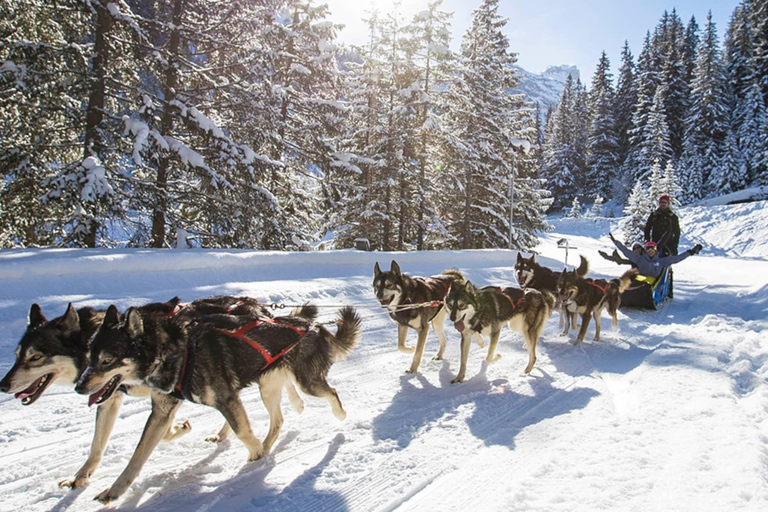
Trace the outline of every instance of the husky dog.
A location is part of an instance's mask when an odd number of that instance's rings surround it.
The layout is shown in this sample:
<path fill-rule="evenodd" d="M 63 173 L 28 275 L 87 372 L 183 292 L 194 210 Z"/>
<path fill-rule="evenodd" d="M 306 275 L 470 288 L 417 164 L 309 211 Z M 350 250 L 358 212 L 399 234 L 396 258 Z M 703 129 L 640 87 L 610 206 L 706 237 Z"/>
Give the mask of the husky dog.
<path fill-rule="evenodd" d="M 374 267 L 373 289 L 381 306 L 387 308 L 390 316 L 398 324 L 398 349 L 405 353 L 414 353 L 412 363 L 407 373 L 417 373 L 422 358 L 430 322 L 440 342 L 438 353 L 434 359 L 438 360 L 442 359 L 446 346 L 446 340 L 444 330 L 444 321 L 446 313 L 442 303 L 452 283 L 456 281 L 463 282 L 464 278 L 460 271 L 453 269 L 446 270 L 442 274 L 430 277 L 412 277 L 402 273 L 398 264 L 393 259 L 390 271 L 381 271 L 377 261 Z M 405 346 L 409 327 L 415 329 L 418 335 L 416 347 Z M 482 338 L 478 338 L 478 344 L 483 345 Z"/>
<path fill-rule="evenodd" d="M 78 382 L 76 391 L 90 396 L 89 403 L 103 403 L 123 383 L 149 384 L 152 389 L 152 411 L 136 450 L 125 469 L 110 488 L 95 497 L 105 503 L 120 497 L 135 479 L 184 399 L 214 407 L 222 413 L 228 423 L 222 430 L 231 428 L 248 449 L 248 461 L 257 460 L 270 450 L 284 422 L 280 405 L 281 393 L 287 382 L 296 382 L 305 393 L 328 400 L 336 417 L 343 420 L 346 415 L 335 389 L 328 384 L 326 377 L 331 365 L 351 351 L 360 333 L 360 318 L 351 306 L 340 309 L 337 334 L 333 335 L 324 327 L 312 323 L 318 309 L 305 305 L 297 315 L 270 319 L 255 315 L 209 315 L 189 324 L 143 314 L 131 307 L 122 317 L 115 306 L 109 306 L 102 324 L 91 343 L 87 368 Z M 238 393 L 253 383 L 259 383 L 262 399 L 270 416 L 270 429 L 262 444 L 254 435 Z M 179 379 L 170 394 L 150 382 L 169 371 Z M 183 357 L 177 357 L 178 347 L 183 347 Z M 159 367 L 155 359 L 167 357 Z M 179 368 L 170 365 L 171 359 Z"/>
<path fill-rule="evenodd" d="M 446 308 L 455 327 L 462 334 L 461 349 L 461 363 L 459 373 L 451 382 L 463 382 L 465 375 L 471 337 L 477 332 L 491 336 L 486 362 L 493 363 L 501 357 L 494 354 L 503 324 L 507 323 L 512 330 L 522 332 L 529 355 L 529 361 L 524 371 L 527 375 L 531 371 L 536 360 L 535 349 L 545 323 L 549 317 L 555 304 L 554 296 L 548 292 L 540 292 L 534 289 L 524 290 L 510 287 L 504 289 L 493 287 L 477 288 L 469 281 L 462 283 L 453 283 L 446 299 Z"/>
<path fill-rule="evenodd" d="M 632 281 L 638 274 L 637 269 L 631 269 L 625 272 L 621 277 L 607 281 L 603 279 L 586 279 L 578 275 L 577 271 L 568 271 L 564 269 L 560 276 L 558 283 L 558 292 L 561 303 L 570 311 L 581 315 L 582 321 L 576 342 L 577 344 L 583 342 L 589 322 L 590 316 L 594 318 L 596 327 L 595 341 L 599 341 L 601 329 L 600 316 L 603 309 L 607 307 L 612 319 L 612 324 L 614 328 L 618 325 L 617 310 L 620 304 L 621 293 L 629 287 Z M 568 335 L 568 325 L 561 335 Z"/>
<path fill-rule="evenodd" d="M 24 406 L 34 404 L 53 383 L 74 387 L 87 365 L 88 343 L 101 324 L 105 312 L 88 307 L 76 309 L 70 303 L 65 314 L 48 321 L 38 304 L 33 304 L 30 309 L 28 327 L 17 347 L 15 363 L 0 383 L 0 392 L 14 393 Z M 98 405 L 94 435 L 89 456 L 73 478 L 64 480 L 58 484 L 62 487 L 79 488 L 87 485 L 90 477 L 99 464 L 125 395 L 138 396 L 150 396 L 149 387 L 140 385 L 130 386 L 123 385 L 112 397 Z M 177 296 L 166 302 L 153 303 L 140 307 L 141 312 L 158 317 L 175 317 L 189 321 L 205 314 L 231 312 L 235 314 L 258 311 L 262 316 L 271 317 L 270 312 L 255 300 L 247 297 L 222 297 L 202 298 L 184 305 Z M 171 441 L 189 432 L 192 428 L 187 420 L 173 425 L 166 433 L 162 440 Z M 287 390 L 292 403 L 299 411 L 303 404 L 291 385 Z"/>
<path fill-rule="evenodd" d="M 517 259 L 515 266 L 515 275 L 519 284 L 523 289 L 532 288 L 541 291 L 547 291 L 557 296 L 558 282 L 561 272 L 555 272 L 548 268 L 542 266 L 535 260 L 535 254 L 532 254 L 530 258 L 525 258 L 518 252 Z M 558 304 L 558 308 L 560 315 L 559 327 L 568 326 L 569 319 L 573 330 L 577 329 L 576 315 L 562 306 L 562 304 Z M 580 256 L 580 265 L 576 270 L 578 277 L 585 277 L 589 269 L 588 261 L 582 256 Z"/>

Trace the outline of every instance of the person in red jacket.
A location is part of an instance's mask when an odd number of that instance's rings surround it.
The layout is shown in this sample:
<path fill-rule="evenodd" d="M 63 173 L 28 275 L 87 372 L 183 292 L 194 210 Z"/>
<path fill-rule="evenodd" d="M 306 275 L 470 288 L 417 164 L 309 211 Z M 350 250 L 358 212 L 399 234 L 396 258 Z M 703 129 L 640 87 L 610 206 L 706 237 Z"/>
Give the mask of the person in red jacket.
<path fill-rule="evenodd" d="M 679 220 L 676 214 L 670 209 L 670 198 L 668 194 L 663 194 L 659 196 L 659 207 L 651 213 L 646 223 L 644 230 L 645 241 L 652 241 L 657 243 L 660 250 L 669 255 L 677 255 L 680 236 Z"/>

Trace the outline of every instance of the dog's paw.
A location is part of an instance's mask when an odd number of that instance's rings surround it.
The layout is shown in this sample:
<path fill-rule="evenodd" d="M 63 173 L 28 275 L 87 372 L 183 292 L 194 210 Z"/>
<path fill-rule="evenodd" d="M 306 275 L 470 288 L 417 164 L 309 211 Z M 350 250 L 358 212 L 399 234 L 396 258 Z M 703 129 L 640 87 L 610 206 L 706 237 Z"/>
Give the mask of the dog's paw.
<path fill-rule="evenodd" d="M 226 438 L 227 437 L 216 434 L 206 437 L 205 440 L 207 442 L 216 443 L 220 443 L 226 440 Z"/>
<path fill-rule="evenodd" d="M 398 346 L 398 350 L 402 353 L 410 354 L 414 352 L 415 352 L 415 347 L 411 347 L 403 345 L 404 346 Z"/>
<path fill-rule="evenodd" d="M 496 362 L 501 359 L 502 356 L 500 354 L 496 354 L 493 358 L 486 358 L 486 362 L 490 364 L 492 364 Z"/>
<path fill-rule="evenodd" d="M 93 499 L 100 502 L 105 505 L 106 505 L 120 497 L 118 496 L 120 495 L 112 491 L 112 488 L 109 488 L 99 494 Z"/>
<path fill-rule="evenodd" d="M 247 460 L 249 462 L 253 462 L 258 460 L 264 457 L 265 453 L 263 449 L 259 450 L 256 450 L 250 453 L 249 452 L 249 456 Z"/>
<path fill-rule="evenodd" d="M 76 476 L 75 478 L 63 480 L 57 483 L 60 488 L 66 488 L 75 489 L 82 488 L 86 487 L 89 483 L 89 476 Z"/>
<path fill-rule="evenodd" d="M 464 379 L 463 377 L 457 377 L 452 380 L 451 379 L 451 384 L 460 383 L 461 383 L 465 380 Z"/>
<path fill-rule="evenodd" d="M 192 429 L 191 423 L 187 419 L 182 422 L 178 422 L 171 426 L 161 440 L 164 442 L 169 442 L 179 438 L 189 433 Z"/>

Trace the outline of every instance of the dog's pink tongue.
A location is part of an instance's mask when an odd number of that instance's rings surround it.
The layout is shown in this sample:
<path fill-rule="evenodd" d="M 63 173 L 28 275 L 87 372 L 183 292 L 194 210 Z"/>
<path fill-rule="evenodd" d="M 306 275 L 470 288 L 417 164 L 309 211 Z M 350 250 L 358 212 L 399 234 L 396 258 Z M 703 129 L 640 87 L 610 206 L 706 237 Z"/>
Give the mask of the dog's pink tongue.
<path fill-rule="evenodd" d="M 34 394 L 37 389 L 42 378 L 41 378 L 34 381 L 29 387 L 22 391 L 18 392 L 13 396 L 18 399 L 23 399 L 28 397 Z"/>
<path fill-rule="evenodd" d="M 461 332 L 465 329 L 465 325 L 463 321 L 464 320 L 460 320 L 456 322 L 455 321 L 454 325 L 457 330 L 457 331 Z"/>
<path fill-rule="evenodd" d="M 96 392 L 90 395 L 89 394 L 89 399 L 88 403 L 89 407 L 91 406 L 99 400 L 103 395 L 109 387 L 109 383 L 100 389 Z"/>

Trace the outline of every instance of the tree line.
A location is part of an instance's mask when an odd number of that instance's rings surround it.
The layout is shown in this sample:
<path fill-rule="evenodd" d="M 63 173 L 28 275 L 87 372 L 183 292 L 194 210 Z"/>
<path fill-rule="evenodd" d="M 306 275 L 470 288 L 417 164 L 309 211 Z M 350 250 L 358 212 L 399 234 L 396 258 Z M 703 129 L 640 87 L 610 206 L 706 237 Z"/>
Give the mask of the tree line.
<path fill-rule="evenodd" d="M 437 0 L 407 22 L 398 12 L 369 14 L 367 43 L 347 48 L 336 41 L 338 30 L 326 7 L 311 0 L 63 0 L 50 2 L 0 0 L 0 174 L 0 247 L 168 247 L 184 242 L 195 246 L 290 250 L 351 247 L 355 238 L 367 237 L 374 249 L 391 250 L 502 247 L 533 249 L 540 233 L 548 229 L 544 212 L 581 196 L 621 197 L 649 169 L 662 146 L 686 180 L 701 180 L 697 195 L 765 180 L 765 141 L 748 130 L 765 129 L 765 50 L 765 1 L 744 1 L 733 15 L 724 58 L 713 42 L 721 86 L 715 92 L 729 95 L 727 107 L 693 101 L 705 88 L 704 37 L 695 29 L 680 31 L 674 10 L 649 40 L 636 67 L 629 52 L 615 92 L 604 57 L 588 93 L 579 82 L 566 84 L 563 100 L 542 129 L 538 108 L 513 91 L 519 80 L 496 0 L 481 0 L 457 51 L 451 51 L 451 16 Z M 744 179 L 715 179 L 727 152 Z M 742 78 L 738 91 L 745 99 L 736 110 L 736 88 L 730 85 L 736 73 Z M 674 68 L 675 80 L 660 72 L 663 66 Z"/>
<path fill-rule="evenodd" d="M 725 194 L 757 185 L 768 185 L 768 3 L 764 0 L 744 0 L 734 10 L 721 47 L 717 29 L 710 13 L 702 30 L 693 16 L 686 25 L 674 10 L 665 12 L 652 32 L 648 31 L 636 63 L 626 41 L 621 54 L 621 62 L 615 87 L 606 53 L 602 53 L 588 91 L 582 83 L 569 77 L 557 107 L 548 111 L 541 138 L 540 171 L 554 197 L 554 208 L 567 206 L 578 196 L 584 201 L 597 197 L 636 202 L 634 197 L 641 188 L 652 189 L 654 168 L 671 169 L 681 188 L 675 199 L 681 204 L 688 204 L 705 197 Z"/>

